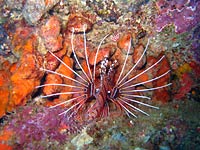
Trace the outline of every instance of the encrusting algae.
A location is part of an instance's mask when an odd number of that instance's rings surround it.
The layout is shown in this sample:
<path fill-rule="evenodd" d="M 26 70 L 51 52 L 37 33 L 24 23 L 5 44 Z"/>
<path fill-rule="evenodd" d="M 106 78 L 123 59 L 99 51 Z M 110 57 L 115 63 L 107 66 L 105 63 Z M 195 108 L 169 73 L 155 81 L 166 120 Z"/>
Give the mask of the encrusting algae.
<path fill-rule="evenodd" d="M 190 23 L 184 27 L 182 23 L 176 23 L 179 19 L 172 11 L 180 10 L 180 14 L 185 13 L 190 16 L 197 17 L 196 10 L 191 10 L 192 5 L 198 10 L 198 2 L 188 1 L 186 6 L 185 1 L 172 7 L 173 2 L 168 2 L 164 0 L 152 1 L 139 0 L 128 5 L 120 1 L 116 3 L 112 1 L 101 2 L 93 1 L 96 6 L 87 0 L 85 4 L 76 5 L 70 1 L 44 1 L 40 4 L 31 0 L 23 1 L 18 10 L 23 17 L 7 19 L 2 25 L 9 36 L 11 53 L 1 56 L 0 75 L 0 115 L 2 127 L 0 133 L 0 149 L 54 149 L 58 148 L 65 149 L 70 140 L 74 145 L 66 148 L 89 148 L 92 143 L 95 148 L 103 143 L 97 142 L 99 137 L 111 143 L 108 147 L 102 146 L 106 149 L 116 149 L 116 143 L 120 145 L 131 145 L 131 149 L 137 148 L 134 141 L 130 142 L 132 135 L 141 139 L 145 138 L 144 147 L 161 148 L 167 146 L 153 138 L 161 136 L 153 128 L 158 124 L 163 127 L 162 118 L 168 118 L 178 129 L 179 123 L 174 123 L 176 119 L 170 119 L 165 107 L 171 106 L 174 112 L 178 110 L 180 100 L 190 97 L 196 101 L 199 75 L 199 63 L 191 56 L 181 58 L 190 45 L 181 49 L 180 40 L 168 40 L 172 43 L 165 44 L 173 46 L 168 48 L 161 44 L 157 45 L 164 36 L 173 35 L 166 32 L 175 26 L 175 35 L 188 31 L 191 26 L 197 24 L 185 19 Z M 144 131 L 135 132 L 138 128 L 134 117 L 142 118 Z M 15 11 L 12 0 L 0 9 L 10 10 L 9 15 Z M 126 120 L 120 125 L 125 124 L 123 132 L 117 130 L 119 119 Z M 81 135 L 88 139 L 80 147 Z M 82 131 L 77 137 L 73 141 L 69 137 Z M 111 123 L 105 119 L 114 121 L 110 128 L 105 126 Z M 169 18 L 171 13 L 171 18 L 162 24 L 163 18 Z M 180 131 L 187 130 L 185 123 Z M 143 116 L 151 116 L 153 121 L 149 120 Z M 190 37 L 193 41 L 192 45 L 199 43 Z M 0 48 L 0 55 L 5 53 Z M 45 8 L 43 10 L 35 11 L 40 8 Z M 137 136 L 131 133 L 140 133 Z M 156 35 L 159 31 L 164 33 Z M 179 54 L 180 49 L 184 52 Z M 103 125 L 106 130 L 101 129 Z M 162 134 L 173 134 L 169 132 Z M 37 9 L 30 9 L 37 6 Z M 166 4 L 165 8 L 160 8 Z M 32 14 L 27 14 L 28 10 Z M 192 33 L 196 32 L 196 28 Z M 166 37 L 172 39 L 174 37 Z"/>

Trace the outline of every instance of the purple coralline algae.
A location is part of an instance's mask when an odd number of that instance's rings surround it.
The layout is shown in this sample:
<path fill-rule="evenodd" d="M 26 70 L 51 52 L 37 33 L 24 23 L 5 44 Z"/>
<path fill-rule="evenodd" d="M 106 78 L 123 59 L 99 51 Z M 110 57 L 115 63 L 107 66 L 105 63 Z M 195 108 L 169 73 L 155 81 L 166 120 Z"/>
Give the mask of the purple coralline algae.
<path fill-rule="evenodd" d="M 68 118 L 63 115 L 61 116 L 58 114 L 64 111 L 60 108 L 56 108 L 52 109 L 44 107 L 38 107 L 37 109 L 29 106 L 26 106 L 21 112 L 16 114 L 16 115 L 9 124 L 7 129 L 13 131 L 16 135 L 16 139 L 14 145 L 15 149 L 23 149 L 21 148 L 30 149 L 47 149 L 52 145 L 47 145 L 47 143 L 52 143 L 52 144 L 57 142 L 62 144 L 66 141 L 67 137 L 69 134 L 69 132 L 74 132 L 71 130 L 78 130 L 78 127 L 74 120 Z"/>
<path fill-rule="evenodd" d="M 192 44 L 191 50 L 193 53 L 193 57 L 196 62 L 200 63 L 200 39 L 199 41 L 200 37 L 200 25 L 198 26 L 194 29 L 194 30 L 192 34 L 192 36 L 191 40 L 193 41 Z"/>
<path fill-rule="evenodd" d="M 188 31 L 192 28 L 196 26 L 200 21 L 200 12 L 199 14 L 200 8 L 200 1 L 198 0 L 176 0 L 172 1 L 160 0 L 156 3 L 159 13 L 155 19 L 156 30 L 159 32 L 161 32 L 163 28 L 169 25 L 173 24 L 175 27 L 175 32 L 178 33 L 182 33 Z"/>

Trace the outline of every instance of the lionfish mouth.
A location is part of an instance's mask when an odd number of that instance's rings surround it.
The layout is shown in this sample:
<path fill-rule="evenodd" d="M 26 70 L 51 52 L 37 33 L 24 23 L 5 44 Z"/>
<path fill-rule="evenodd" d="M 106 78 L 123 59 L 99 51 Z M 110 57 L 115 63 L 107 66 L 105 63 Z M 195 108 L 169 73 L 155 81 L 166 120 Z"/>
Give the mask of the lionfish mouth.
<path fill-rule="evenodd" d="M 144 50 L 142 54 L 135 64 L 131 68 L 128 72 L 125 73 L 125 68 L 127 63 L 128 57 L 131 47 L 131 40 L 130 40 L 126 56 L 119 74 L 114 80 L 115 74 L 115 70 L 114 65 L 115 61 L 109 65 L 108 64 L 109 60 L 105 59 L 101 61 L 101 66 L 100 68 L 101 72 L 99 76 L 96 75 L 97 71 L 97 56 L 98 58 L 100 48 L 105 39 L 109 36 L 109 34 L 104 37 L 99 44 L 95 55 L 94 62 L 93 66 L 90 65 L 86 45 L 86 38 L 85 27 L 83 31 L 84 45 L 84 52 L 87 69 L 84 69 L 80 62 L 74 49 L 74 30 L 73 28 L 71 39 L 71 45 L 74 58 L 81 71 L 77 72 L 76 70 L 69 66 L 62 60 L 49 50 L 48 52 L 64 66 L 75 74 L 76 78 L 72 78 L 61 73 L 43 68 L 39 68 L 47 73 L 54 74 L 72 81 L 73 84 L 56 84 L 58 83 L 44 84 L 36 87 L 39 88 L 49 86 L 54 86 L 67 87 L 72 88 L 72 91 L 66 92 L 55 93 L 47 95 L 41 96 L 43 98 L 47 98 L 55 96 L 64 95 L 72 95 L 72 97 L 63 102 L 62 102 L 50 107 L 51 108 L 59 107 L 64 104 L 69 104 L 65 111 L 58 115 L 65 115 L 71 117 L 79 113 L 84 113 L 85 119 L 94 119 L 99 117 L 103 117 L 111 115 L 111 110 L 113 106 L 121 112 L 125 112 L 128 117 L 132 116 L 137 117 L 135 112 L 139 112 L 145 115 L 149 116 L 149 114 L 141 109 L 139 106 L 149 107 L 155 109 L 159 109 L 159 107 L 153 106 L 145 102 L 151 99 L 151 97 L 141 95 L 142 92 L 152 91 L 155 90 L 170 86 L 171 83 L 156 87 L 148 88 L 137 89 L 138 86 L 147 84 L 153 81 L 158 80 L 165 76 L 171 71 L 169 70 L 162 74 L 151 79 L 137 83 L 133 82 L 137 78 L 153 68 L 162 61 L 165 56 L 163 56 L 156 62 L 146 69 L 130 78 L 128 78 L 140 62 L 144 56 L 148 48 L 150 40 L 149 39 Z"/>

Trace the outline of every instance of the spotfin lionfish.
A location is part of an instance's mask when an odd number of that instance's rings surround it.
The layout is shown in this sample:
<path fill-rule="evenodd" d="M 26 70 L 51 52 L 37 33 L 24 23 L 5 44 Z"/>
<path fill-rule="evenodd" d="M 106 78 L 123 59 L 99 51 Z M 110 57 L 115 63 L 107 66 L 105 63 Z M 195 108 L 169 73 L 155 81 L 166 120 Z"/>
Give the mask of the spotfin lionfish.
<path fill-rule="evenodd" d="M 69 117 L 75 116 L 79 114 L 87 121 L 108 116 L 110 115 L 113 110 L 116 111 L 125 112 L 129 118 L 130 116 L 137 117 L 134 112 L 139 112 L 145 115 L 149 116 L 149 114 L 141 109 L 142 106 L 151 108 L 156 109 L 160 109 L 157 107 L 149 104 L 145 102 L 143 102 L 152 98 L 141 94 L 143 92 L 151 91 L 167 87 L 171 85 L 170 83 L 160 86 L 150 88 L 136 89 L 140 85 L 144 85 L 153 81 L 158 80 L 163 77 L 170 73 L 170 69 L 162 74 L 151 79 L 146 80 L 139 83 L 134 83 L 133 81 L 148 71 L 155 68 L 157 64 L 158 64 L 163 60 L 165 56 L 163 56 L 157 61 L 153 64 L 139 73 L 128 79 L 128 77 L 131 73 L 137 66 L 145 55 L 150 42 L 149 38 L 142 54 L 135 64 L 131 68 L 128 72 L 125 73 L 125 69 L 127 62 L 132 43 L 131 38 L 128 46 L 127 53 L 120 71 L 120 73 L 116 74 L 118 67 L 116 68 L 117 60 L 112 61 L 108 58 L 104 58 L 98 65 L 100 65 L 100 73 L 97 77 L 97 58 L 99 54 L 100 48 L 105 39 L 109 36 L 109 34 L 104 37 L 101 41 L 97 48 L 96 53 L 94 59 L 94 66 L 90 65 L 86 45 L 86 33 L 84 28 L 83 34 L 84 42 L 84 52 L 87 69 L 83 69 L 80 61 L 78 58 L 74 48 L 74 27 L 73 29 L 71 39 L 71 45 L 74 59 L 79 67 L 81 71 L 77 71 L 66 64 L 57 56 L 53 52 L 49 51 L 50 54 L 58 60 L 58 61 L 75 74 L 76 78 L 72 78 L 63 74 L 50 70 L 43 68 L 40 69 L 43 71 L 60 76 L 67 79 L 71 80 L 74 84 L 69 85 L 65 84 L 58 84 L 54 83 L 48 84 L 44 84 L 37 87 L 38 88 L 49 86 L 63 86 L 72 88 L 72 92 L 65 92 L 55 93 L 47 95 L 42 96 L 42 98 L 46 98 L 56 96 L 63 94 L 69 94 L 73 97 L 51 107 L 54 108 L 60 106 L 64 104 L 69 104 L 65 111 L 58 115 L 65 115 Z"/>

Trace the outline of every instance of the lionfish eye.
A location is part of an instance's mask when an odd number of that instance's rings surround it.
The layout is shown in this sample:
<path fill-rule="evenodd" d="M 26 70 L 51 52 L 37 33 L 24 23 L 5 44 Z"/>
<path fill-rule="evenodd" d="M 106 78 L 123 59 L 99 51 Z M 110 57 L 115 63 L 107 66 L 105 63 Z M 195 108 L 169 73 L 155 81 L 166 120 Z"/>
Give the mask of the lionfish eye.
<path fill-rule="evenodd" d="M 100 89 L 98 87 L 96 90 L 95 88 L 95 93 L 99 93 Z"/>

